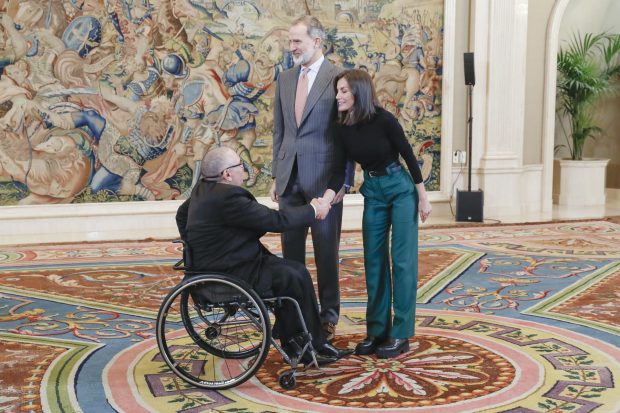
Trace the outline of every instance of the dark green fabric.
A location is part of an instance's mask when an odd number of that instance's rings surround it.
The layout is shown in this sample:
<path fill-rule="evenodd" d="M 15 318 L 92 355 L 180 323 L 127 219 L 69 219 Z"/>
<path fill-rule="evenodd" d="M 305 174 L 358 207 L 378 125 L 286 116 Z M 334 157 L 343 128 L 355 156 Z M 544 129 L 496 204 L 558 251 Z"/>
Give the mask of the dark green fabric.
<path fill-rule="evenodd" d="M 368 297 L 367 324 L 368 335 L 379 337 L 408 338 L 414 335 L 414 328 L 418 267 L 418 196 L 410 175 L 402 169 L 396 173 L 384 176 L 371 178 L 365 173 L 365 179 L 360 191 L 364 196 L 363 230 L 364 256 Z M 391 271 L 390 268 L 390 226 L 391 228 Z"/>

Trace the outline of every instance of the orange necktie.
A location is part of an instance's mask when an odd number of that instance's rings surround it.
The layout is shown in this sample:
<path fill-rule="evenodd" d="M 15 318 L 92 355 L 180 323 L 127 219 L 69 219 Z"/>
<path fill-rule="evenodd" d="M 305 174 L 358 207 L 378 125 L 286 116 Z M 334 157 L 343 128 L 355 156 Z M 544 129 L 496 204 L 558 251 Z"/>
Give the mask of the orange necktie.
<path fill-rule="evenodd" d="M 310 69 L 302 66 L 301 72 L 302 72 L 297 85 L 295 101 L 295 116 L 298 127 L 301 121 L 304 108 L 307 99 L 308 91 L 308 78 L 307 73 Z"/>

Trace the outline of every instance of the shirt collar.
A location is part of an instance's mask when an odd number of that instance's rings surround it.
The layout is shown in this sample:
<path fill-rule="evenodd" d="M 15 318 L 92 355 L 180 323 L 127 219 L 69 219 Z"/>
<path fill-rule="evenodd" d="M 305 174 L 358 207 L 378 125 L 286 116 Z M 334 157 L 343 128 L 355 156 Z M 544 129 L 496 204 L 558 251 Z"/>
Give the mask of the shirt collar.
<path fill-rule="evenodd" d="M 308 67 L 310 69 L 308 73 L 308 74 L 313 73 L 317 74 L 322 64 L 325 59 L 324 55 L 321 55 L 318 60 Z M 300 72 L 301 74 L 301 69 Z"/>

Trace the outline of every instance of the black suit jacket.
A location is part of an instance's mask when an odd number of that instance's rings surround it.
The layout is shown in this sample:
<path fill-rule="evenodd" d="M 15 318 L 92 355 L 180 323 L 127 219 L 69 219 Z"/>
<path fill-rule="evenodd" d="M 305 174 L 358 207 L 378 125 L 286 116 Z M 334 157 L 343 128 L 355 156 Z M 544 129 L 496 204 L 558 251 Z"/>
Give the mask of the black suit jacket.
<path fill-rule="evenodd" d="M 285 211 L 276 211 L 257 202 L 253 195 L 242 187 L 227 184 L 199 181 L 189 198 L 179 207 L 176 217 L 177 225 L 182 239 L 187 243 L 191 252 L 192 270 L 201 271 L 214 271 L 228 273 L 239 277 L 252 285 L 259 294 L 269 294 L 272 280 L 268 272 L 261 273 L 261 261 L 264 256 L 271 253 L 260 243 L 260 238 L 267 232 L 281 232 L 298 227 L 309 226 L 315 219 L 314 209 L 310 204 L 289 209 Z"/>

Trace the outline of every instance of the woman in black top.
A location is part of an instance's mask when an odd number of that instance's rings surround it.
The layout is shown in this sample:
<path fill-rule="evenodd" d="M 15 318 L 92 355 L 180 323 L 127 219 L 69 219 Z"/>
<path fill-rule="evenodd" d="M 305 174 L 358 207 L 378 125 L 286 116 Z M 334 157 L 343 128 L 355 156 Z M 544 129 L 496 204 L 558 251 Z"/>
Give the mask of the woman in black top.
<path fill-rule="evenodd" d="M 341 140 L 348 158 L 359 163 L 364 171 L 364 182 L 360 190 L 364 198 L 363 229 L 364 259 L 368 297 L 367 314 L 367 337 L 356 346 L 356 355 L 367 355 L 375 353 L 382 358 L 394 357 L 409 350 L 408 338 L 414 335 L 415 307 L 417 287 L 418 227 L 418 213 L 423 223 L 432 209 L 426 193 L 419 166 L 401 126 L 393 115 L 379 106 L 372 81 L 367 72 L 360 70 L 348 70 L 338 75 L 335 80 L 336 95 L 339 116 L 336 138 Z M 399 155 L 403 158 L 409 172 L 399 163 Z M 389 247 L 390 226 L 392 231 L 391 254 Z"/>

